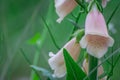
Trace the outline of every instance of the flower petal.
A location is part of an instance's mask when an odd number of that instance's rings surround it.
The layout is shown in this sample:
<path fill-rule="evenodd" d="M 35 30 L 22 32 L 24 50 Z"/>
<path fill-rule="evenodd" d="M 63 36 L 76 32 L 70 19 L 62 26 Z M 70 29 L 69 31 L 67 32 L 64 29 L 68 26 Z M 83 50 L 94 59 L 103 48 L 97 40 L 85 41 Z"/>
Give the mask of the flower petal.
<path fill-rule="evenodd" d="M 87 48 L 87 52 L 91 55 L 95 57 L 100 58 L 107 52 L 107 48 L 105 47 L 101 47 L 101 48 L 94 46 L 88 46 Z"/>
<path fill-rule="evenodd" d="M 59 19 L 56 21 L 59 23 L 63 20 L 66 15 L 68 14 L 76 7 L 77 3 L 73 0 L 55 0 L 55 6 L 57 15 L 58 13 Z"/>
<path fill-rule="evenodd" d="M 93 8 L 88 14 L 86 18 L 85 27 L 85 34 L 90 34 L 97 35 L 95 34 L 99 35 L 104 36 L 109 36 L 108 33 L 106 24 L 103 16 L 102 13 L 101 13 L 95 8 L 96 6 L 93 7 Z"/>
<path fill-rule="evenodd" d="M 49 56 L 52 57 L 56 55 L 52 52 L 49 52 Z"/>
<path fill-rule="evenodd" d="M 114 43 L 114 39 L 113 38 L 109 36 L 108 46 L 112 47 Z"/>
<path fill-rule="evenodd" d="M 93 35 L 86 35 L 87 41 L 88 41 L 87 48 L 87 52 L 93 56 L 99 58 L 101 58 L 107 51 L 109 38 L 103 36 Z"/>
<path fill-rule="evenodd" d="M 74 38 L 71 40 L 59 51 L 58 52 L 57 54 L 54 54 L 50 52 L 49 55 L 51 57 L 48 61 L 49 64 L 52 69 L 53 71 L 54 69 L 54 76 L 59 78 L 64 76 L 66 72 L 66 69 L 64 61 L 63 52 L 63 48 L 67 49 L 67 50 L 70 54 L 72 58 L 76 61 L 78 58 L 80 51 L 80 47 L 79 43 L 76 43 L 76 38 Z"/>
<path fill-rule="evenodd" d="M 100 58 L 107 52 L 108 47 L 113 45 L 114 41 L 112 38 L 113 37 L 110 37 L 108 33 L 106 24 L 103 16 L 101 12 L 98 11 L 100 10 L 98 10 L 96 5 L 93 5 L 92 9 L 91 10 L 88 14 L 86 18 L 85 27 L 85 36 L 81 39 L 80 44 L 82 48 L 87 48 L 87 50 L 88 54 L 89 54 L 95 57 Z"/>
<path fill-rule="evenodd" d="M 66 72 L 66 69 L 65 64 L 61 66 L 56 69 L 55 68 L 54 75 L 54 76 L 59 78 L 65 76 Z"/>
<path fill-rule="evenodd" d="M 81 40 L 80 41 L 80 45 L 82 48 L 86 48 L 87 46 L 86 36 L 83 36 Z"/>

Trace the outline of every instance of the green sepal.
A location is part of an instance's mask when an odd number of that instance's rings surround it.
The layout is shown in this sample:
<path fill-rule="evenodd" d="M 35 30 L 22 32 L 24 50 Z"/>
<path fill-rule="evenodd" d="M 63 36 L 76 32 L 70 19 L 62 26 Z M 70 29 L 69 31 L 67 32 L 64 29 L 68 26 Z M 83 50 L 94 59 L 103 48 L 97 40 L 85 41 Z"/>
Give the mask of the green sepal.
<path fill-rule="evenodd" d="M 78 30 L 75 34 L 76 34 L 76 42 L 79 43 L 79 42 L 84 35 L 84 29 L 82 29 Z"/>
<path fill-rule="evenodd" d="M 95 4 L 96 5 L 99 11 L 102 12 L 103 12 L 103 9 L 99 2 L 96 0 L 95 1 L 91 1 L 89 5 L 88 6 L 87 11 L 89 12 L 92 8 Z"/>

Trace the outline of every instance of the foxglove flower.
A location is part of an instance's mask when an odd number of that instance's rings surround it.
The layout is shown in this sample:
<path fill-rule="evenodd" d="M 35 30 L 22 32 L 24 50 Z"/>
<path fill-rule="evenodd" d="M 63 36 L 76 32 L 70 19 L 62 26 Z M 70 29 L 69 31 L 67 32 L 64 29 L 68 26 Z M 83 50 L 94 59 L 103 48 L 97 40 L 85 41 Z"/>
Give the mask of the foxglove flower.
<path fill-rule="evenodd" d="M 99 58 L 100 58 L 106 53 L 109 46 L 111 47 L 113 45 L 114 41 L 112 38 L 112 37 L 109 36 L 106 25 L 104 18 L 101 12 L 99 12 L 96 6 L 97 5 L 94 5 L 91 10 L 88 14 L 86 18 L 85 27 L 85 34 L 82 38 L 80 42 L 80 44 L 82 48 L 86 48 L 88 53 L 93 56 Z"/>
<path fill-rule="evenodd" d="M 60 23 L 64 18 L 67 14 L 68 14 L 76 7 L 77 3 L 76 4 L 75 0 L 55 0 L 55 6 L 57 15 L 58 13 L 59 19 L 57 19 L 57 22 Z"/>
<path fill-rule="evenodd" d="M 60 78 L 58 77 L 63 77 L 66 73 L 66 69 L 64 61 L 63 52 L 63 48 L 67 49 L 67 50 L 70 54 L 72 58 L 76 61 L 78 58 L 80 51 L 80 47 L 79 43 L 76 42 L 76 38 L 74 38 L 68 42 L 61 50 L 56 53 L 58 54 L 53 54 L 51 51 L 49 54 L 50 58 L 51 57 L 48 61 L 48 62 L 50 66 L 54 71 L 54 75 L 53 73 L 54 76 Z"/>
<path fill-rule="evenodd" d="M 86 58 L 83 62 L 83 63 L 82 67 L 84 72 L 88 74 L 88 66 L 89 68 L 88 64 L 88 60 Z M 102 66 L 101 66 L 99 67 L 98 68 L 98 76 L 101 76 L 104 72 L 104 70 Z M 106 76 L 103 78 L 99 80 L 106 80 Z M 100 65 L 100 62 L 99 63 Z"/>

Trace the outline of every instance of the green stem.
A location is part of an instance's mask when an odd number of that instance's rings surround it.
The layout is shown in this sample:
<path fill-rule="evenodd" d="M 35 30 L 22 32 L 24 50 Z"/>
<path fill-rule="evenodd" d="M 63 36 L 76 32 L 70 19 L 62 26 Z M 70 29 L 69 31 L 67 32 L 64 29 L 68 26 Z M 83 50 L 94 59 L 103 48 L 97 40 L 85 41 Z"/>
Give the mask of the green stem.
<path fill-rule="evenodd" d="M 90 71 L 92 72 L 88 72 L 90 73 L 83 79 L 86 80 L 87 80 L 88 77 L 99 67 L 109 59 L 113 56 L 117 54 L 120 50 L 120 47 L 117 49 L 107 57 L 98 65 L 92 70 Z"/>
<path fill-rule="evenodd" d="M 29 65 L 32 65 L 31 61 L 29 60 L 25 54 L 25 53 L 22 48 L 20 50 L 25 59 Z M 33 70 L 36 75 L 38 79 L 39 80 L 40 80 L 40 77 L 38 72 L 34 69 L 32 69 L 32 72 Z"/>
<path fill-rule="evenodd" d="M 37 65 L 38 64 L 40 52 L 39 52 L 42 47 L 43 44 L 46 37 L 47 31 L 46 29 L 45 29 L 42 35 L 41 44 L 37 45 L 37 49 L 34 57 L 33 64 L 33 65 Z M 32 70 L 31 75 L 31 80 L 41 80 L 39 78 L 36 74 L 34 70 Z"/>
<path fill-rule="evenodd" d="M 88 59 L 89 57 L 89 70 L 88 75 L 90 72 L 91 74 L 89 77 L 90 80 L 98 80 L 97 75 L 97 69 L 93 72 L 91 73 L 91 72 L 98 64 L 98 59 L 90 55 L 89 55 Z"/>
<path fill-rule="evenodd" d="M 50 29 L 47 23 L 43 17 L 42 18 L 42 19 L 44 23 L 46 28 L 47 28 L 51 38 L 55 46 L 59 51 L 60 49 L 60 48 L 56 42 L 54 38 Z"/>
<path fill-rule="evenodd" d="M 119 2 L 113 11 L 109 18 L 107 22 L 107 26 L 115 14 L 118 9 L 119 9 L 120 3 L 120 2 Z"/>

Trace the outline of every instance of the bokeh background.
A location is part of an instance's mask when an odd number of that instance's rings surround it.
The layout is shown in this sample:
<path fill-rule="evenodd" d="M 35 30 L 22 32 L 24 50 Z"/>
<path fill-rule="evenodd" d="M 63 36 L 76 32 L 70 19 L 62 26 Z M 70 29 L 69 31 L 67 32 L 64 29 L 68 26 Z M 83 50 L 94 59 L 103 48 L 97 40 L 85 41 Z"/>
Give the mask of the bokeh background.
<path fill-rule="evenodd" d="M 77 15 L 78 13 L 79 7 L 75 7 L 77 8 L 63 20 L 61 24 L 57 23 L 56 20 L 58 17 L 55 11 L 54 4 L 54 0 L 0 0 L 0 80 L 39 80 L 34 74 L 34 70 L 29 66 L 31 65 L 35 65 L 39 67 L 43 68 L 51 72 L 52 73 L 53 72 L 50 68 L 48 64 L 48 60 L 49 58 L 48 53 L 52 51 L 54 53 L 56 53 L 59 49 L 55 46 L 55 42 L 60 49 L 70 38 L 72 34 L 74 27 L 74 26 L 71 21 L 71 19 L 74 23 L 75 19 L 72 15 Z M 114 38 L 115 42 L 115 43 L 113 47 L 113 51 L 120 47 L 120 7 L 118 7 L 117 11 L 116 11 L 111 20 L 109 24 L 109 29 L 110 35 Z M 116 7 L 120 1 L 120 0 L 110 0 L 110 1 L 107 6 L 103 11 L 103 15 L 104 15 L 106 22 L 109 18 Z M 113 71 L 112 78 L 111 80 L 120 80 L 120 60 L 119 60 Z M 86 14 L 82 14 L 77 25 L 81 28 L 83 29 L 85 20 Z M 48 79 L 41 71 L 37 71 L 40 76 L 41 80 L 46 80 Z M 110 72 L 111 66 L 107 66 L 109 65 L 106 61 L 105 67 L 106 71 Z M 115 59 L 120 55 L 119 51 L 113 58 L 113 62 L 117 60 Z M 51 32 L 55 41 L 53 41 L 52 37 L 51 39 L 50 30 Z M 48 30 L 45 23 L 46 22 L 49 28 L 49 31 Z M 111 49 L 107 54 L 108 56 L 111 52 Z M 111 61 L 111 59 L 108 60 Z M 64 79 L 59 79 L 62 80 Z"/>

